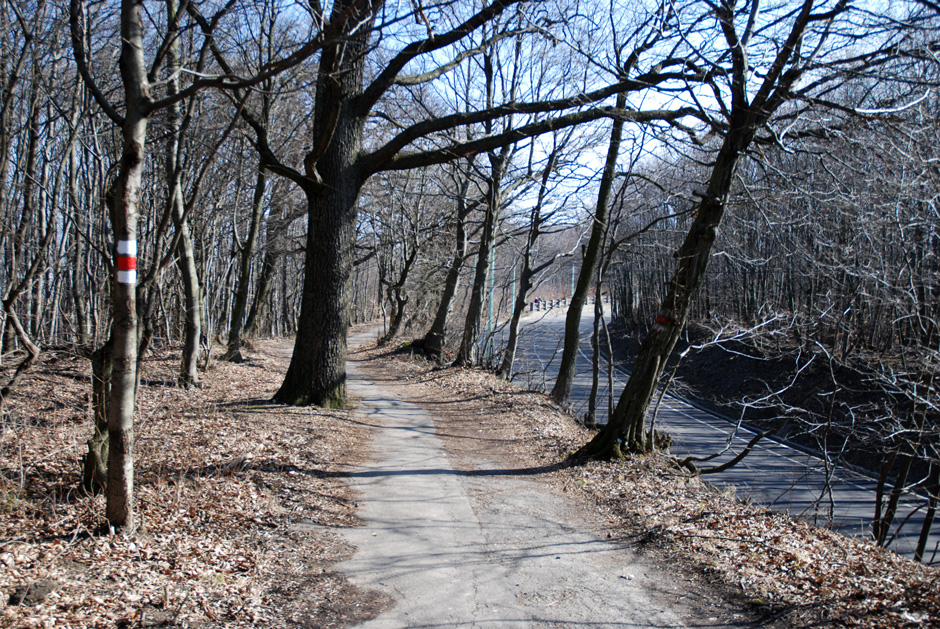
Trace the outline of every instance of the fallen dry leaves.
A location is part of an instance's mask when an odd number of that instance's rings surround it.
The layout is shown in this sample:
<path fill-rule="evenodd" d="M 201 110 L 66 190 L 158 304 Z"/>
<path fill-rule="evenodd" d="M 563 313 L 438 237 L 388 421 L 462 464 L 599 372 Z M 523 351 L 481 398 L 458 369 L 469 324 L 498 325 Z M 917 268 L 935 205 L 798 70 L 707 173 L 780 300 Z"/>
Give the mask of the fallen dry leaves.
<path fill-rule="evenodd" d="M 328 568 L 351 552 L 334 529 L 355 524 L 355 499 L 341 485 L 342 465 L 362 454 L 365 432 L 352 413 L 268 405 L 285 367 L 284 346 L 262 344 L 245 365 L 214 364 L 202 389 L 187 392 L 172 386 L 178 357 L 171 353 L 148 359 L 140 394 L 138 421 L 138 507 L 144 528 L 131 537 L 102 533 L 103 498 L 78 494 L 80 459 L 90 432 L 88 363 L 67 353 L 46 353 L 22 389 L 6 402 L 0 423 L 0 625 L 13 627 L 282 626 L 338 627 L 372 616 L 389 602 L 377 594 L 358 590 Z M 438 369 L 421 360 L 397 360 L 373 350 L 365 367 L 418 402 L 433 402 L 443 440 L 457 460 L 463 449 L 477 448 L 466 461 L 491 453 L 540 470 L 547 482 L 594 505 L 607 518 L 617 536 L 633 539 L 666 561 L 691 567 L 711 583 L 733 588 L 742 602 L 780 626 L 922 627 L 940 625 L 940 573 L 869 545 L 736 500 L 676 468 L 667 457 L 654 455 L 617 463 L 593 462 L 571 467 L 557 465 L 590 434 L 540 394 L 525 391 L 478 370 Z"/>
<path fill-rule="evenodd" d="M 623 462 L 587 462 L 578 466 L 551 468 L 589 439 L 590 433 L 540 394 L 523 391 L 483 371 L 436 367 L 419 358 L 404 359 L 373 351 L 372 369 L 401 386 L 409 398 L 434 403 L 434 414 L 443 416 L 438 433 L 458 457 L 461 449 L 473 447 L 466 435 L 482 435 L 478 447 L 503 449 L 522 467 L 545 466 L 545 478 L 565 491 L 591 501 L 619 530 L 618 535 L 634 540 L 669 563 L 689 566 L 777 626 L 940 627 L 940 569 L 926 567 L 859 540 L 851 539 L 791 517 L 741 502 L 697 478 L 688 476 L 665 455 L 639 456 Z"/>
<path fill-rule="evenodd" d="M 13 627 L 266 626 L 342 626 L 354 619 L 368 616 L 384 603 L 380 597 L 357 590 L 327 568 L 351 552 L 333 529 L 356 524 L 354 500 L 336 477 L 341 464 L 359 456 L 366 433 L 349 412 L 291 408 L 268 404 L 286 367 L 283 349 L 264 344 L 243 364 L 213 363 L 202 389 L 186 391 L 173 386 L 179 354 L 168 353 L 147 358 L 142 376 L 137 419 L 137 510 L 143 527 L 132 536 L 116 535 L 104 528 L 104 498 L 82 495 L 78 490 L 85 439 L 91 435 L 89 361 L 64 352 L 46 352 L 23 386 L 7 401 L 0 422 L 0 625 Z"/>

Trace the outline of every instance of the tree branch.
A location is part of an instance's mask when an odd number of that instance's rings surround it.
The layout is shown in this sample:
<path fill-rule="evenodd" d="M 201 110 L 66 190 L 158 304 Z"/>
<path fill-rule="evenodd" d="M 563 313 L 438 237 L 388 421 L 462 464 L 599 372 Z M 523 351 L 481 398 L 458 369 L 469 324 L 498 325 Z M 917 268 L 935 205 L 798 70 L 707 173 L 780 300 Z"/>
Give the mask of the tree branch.
<path fill-rule="evenodd" d="M 447 33 L 435 36 L 431 33 L 427 39 L 410 43 L 390 61 L 386 67 L 372 82 L 357 100 L 356 106 L 361 113 L 367 112 L 394 83 L 401 70 L 411 61 L 420 55 L 446 47 L 458 41 L 503 12 L 507 8 L 521 0 L 496 0 L 460 25 Z"/>
<path fill-rule="evenodd" d="M 79 23 L 79 0 L 70 0 L 69 11 L 69 17 L 72 46 L 78 71 L 84 83 L 103 112 L 118 126 L 123 126 L 124 118 L 115 109 L 102 92 L 91 75 L 87 63 L 87 54 L 84 44 L 84 33 Z"/>
<path fill-rule="evenodd" d="M 383 146 L 362 158 L 361 163 L 367 173 L 398 169 L 399 167 L 387 168 L 383 165 L 392 161 L 401 150 L 416 140 L 434 133 L 458 127 L 490 121 L 513 114 L 531 114 L 555 112 L 601 101 L 615 94 L 645 89 L 671 80 L 684 80 L 691 78 L 680 72 L 660 72 L 656 71 L 633 79 L 624 80 L 594 91 L 565 98 L 527 103 L 508 103 L 491 108 L 472 112 L 458 113 L 417 123 L 407 128 Z M 521 135 L 517 139 L 567 127 L 579 122 L 572 122 L 558 126 L 548 126 L 542 131 Z M 613 117 L 618 114 L 611 109 L 606 112 L 583 118 L 584 122 L 607 116 Z M 629 119 L 639 121 L 644 112 L 621 112 Z M 699 111 L 683 107 L 683 114 L 672 119 L 688 115 L 700 117 Z M 488 150 L 507 144 L 498 142 L 486 144 Z M 673 65 L 685 66 L 684 60 L 674 60 Z M 658 111 L 659 115 L 651 119 L 666 119 L 661 115 L 667 112 Z M 544 121 L 538 125 L 550 125 L 550 121 Z M 428 163 L 439 163 L 445 159 Z M 571 114 L 577 117 L 583 114 Z M 631 115 L 640 116 L 634 119 Z"/>

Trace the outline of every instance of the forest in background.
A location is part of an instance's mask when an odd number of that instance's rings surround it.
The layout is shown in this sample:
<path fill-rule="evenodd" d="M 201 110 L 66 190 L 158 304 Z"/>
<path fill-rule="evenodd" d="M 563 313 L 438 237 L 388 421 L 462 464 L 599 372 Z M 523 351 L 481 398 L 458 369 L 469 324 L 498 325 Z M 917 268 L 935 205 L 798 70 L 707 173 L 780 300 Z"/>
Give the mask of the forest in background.
<path fill-rule="evenodd" d="M 668 295 L 678 250 L 703 209 L 723 205 L 689 316 L 710 344 L 743 343 L 759 357 L 790 361 L 793 384 L 811 368 L 828 378 L 799 406 L 775 389 L 737 401 L 742 409 L 772 406 L 790 433 L 808 433 L 833 460 L 862 446 L 876 457 L 884 488 L 875 537 L 886 542 L 902 494 L 927 491 L 935 510 L 940 470 L 937 386 L 940 304 L 937 124 L 937 5 L 925 0 L 871 7 L 844 2 L 666 2 L 627 7 L 612 3 L 444 3 L 406 7 L 338 3 L 34 0 L 0 6 L 0 291 L 3 297 L 2 358 L 18 367 L 0 393 L 7 400 L 43 348 L 78 347 L 92 362 L 96 376 L 93 407 L 98 429 L 90 438 L 84 483 L 89 492 L 108 486 L 108 421 L 132 428 L 135 363 L 153 349 L 183 344 L 179 384 L 197 386 L 212 343 L 225 345 L 224 359 L 237 361 L 242 344 L 258 336 L 333 337 L 350 322 L 382 319 L 389 336 L 419 337 L 432 357 L 490 366 L 511 378 L 513 347 L 495 343 L 529 299 L 570 297 L 576 283 L 613 294 L 615 313 L 642 337 L 654 329 Z M 728 194 L 712 198 L 706 187 L 737 120 L 760 109 L 728 172 Z M 119 243 L 134 240 L 135 281 L 128 290 L 118 279 Z M 129 302 L 137 325 L 115 361 L 114 334 Z M 340 209 L 340 235 L 326 237 L 314 226 L 351 198 L 355 210 Z M 351 93 L 360 99 L 345 145 L 340 140 Z M 329 306 L 329 313 L 304 313 L 304 299 Z M 326 203 L 348 178 L 360 187 Z M 764 83 L 777 100 L 754 106 Z M 133 201 L 133 230 L 118 211 Z M 354 160 L 335 148 L 358 143 Z M 330 321 L 329 331 L 298 328 Z M 133 74 L 128 49 L 141 56 Z M 147 124 L 130 134 L 134 115 Z M 582 265 L 596 239 L 595 261 Z"/>

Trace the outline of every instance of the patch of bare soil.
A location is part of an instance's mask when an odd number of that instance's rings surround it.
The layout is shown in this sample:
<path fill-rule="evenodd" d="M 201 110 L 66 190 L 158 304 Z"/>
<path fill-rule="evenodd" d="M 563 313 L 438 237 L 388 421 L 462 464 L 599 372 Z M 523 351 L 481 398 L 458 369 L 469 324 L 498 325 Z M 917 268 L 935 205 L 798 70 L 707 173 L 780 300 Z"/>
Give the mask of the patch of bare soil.
<path fill-rule="evenodd" d="M 611 522 L 611 535 L 635 541 L 665 565 L 698 574 L 699 601 L 724 597 L 728 602 L 714 604 L 726 610 L 742 604 L 765 626 L 818 626 L 913 627 L 940 626 L 940 569 L 926 567 L 862 541 L 854 540 L 762 508 L 736 502 L 732 492 L 722 493 L 698 478 L 688 476 L 666 456 L 654 455 L 617 462 L 592 462 L 567 466 L 564 459 L 591 435 L 542 395 L 526 392 L 483 371 L 448 368 L 440 369 L 420 358 L 402 358 L 373 349 L 365 369 L 391 387 L 395 387 L 439 418 L 438 431 L 448 448 L 460 461 L 507 456 L 531 471 L 540 471 L 551 485 L 589 503 Z"/>
<path fill-rule="evenodd" d="M 357 525 L 355 499 L 341 482 L 343 467 L 363 452 L 367 429 L 355 420 L 354 412 L 285 407 L 268 403 L 286 368 L 285 355 L 271 344 L 260 344 L 244 364 L 213 363 L 201 389 L 186 391 L 173 386 L 179 357 L 175 351 L 147 358 L 142 376 L 137 419 L 137 509 L 143 527 L 131 536 L 103 533 L 104 498 L 82 495 L 78 489 L 86 439 L 91 435 L 89 360 L 64 352 L 46 352 L 4 406 L 0 423 L 0 623 L 9 627 L 288 627 L 339 627 L 376 615 L 388 602 L 382 595 L 358 590 L 329 568 L 352 553 L 335 529 Z M 12 366 L 4 365 L 3 378 Z"/>

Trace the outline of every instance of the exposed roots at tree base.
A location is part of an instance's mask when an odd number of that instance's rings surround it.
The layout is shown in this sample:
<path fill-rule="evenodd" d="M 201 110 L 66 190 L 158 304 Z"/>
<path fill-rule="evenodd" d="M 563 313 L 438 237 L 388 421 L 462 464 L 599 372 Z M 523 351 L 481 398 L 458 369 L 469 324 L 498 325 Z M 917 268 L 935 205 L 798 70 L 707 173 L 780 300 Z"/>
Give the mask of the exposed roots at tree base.
<path fill-rule="evenodd" d="M 589 442 L 572 454 L 570 458 L 576 460 L 588 460 L 619 461 L 627 459 L 630 455 L 644 455 L 656 450 L 665 450 L 672 443 L 669 435 L 662 433 L 657 433 L 641 443 L 627 443 L 618 438 L 609 436 L 603 429 Z"/>
<path fill-rule="evenodd" d="M 272 397 L 272 402 L 283 404 L 290 406 L 315 406 L 321 408 L 335 410 L 345 409 L 348 404 L 348 398 L 345 393 L 344 385 L 328 395 L 301 394 L 291 395 L 280 390 Z"/>

